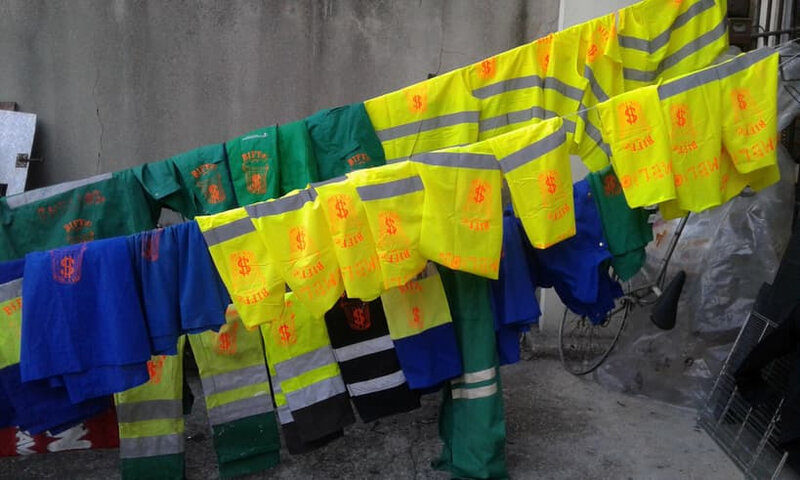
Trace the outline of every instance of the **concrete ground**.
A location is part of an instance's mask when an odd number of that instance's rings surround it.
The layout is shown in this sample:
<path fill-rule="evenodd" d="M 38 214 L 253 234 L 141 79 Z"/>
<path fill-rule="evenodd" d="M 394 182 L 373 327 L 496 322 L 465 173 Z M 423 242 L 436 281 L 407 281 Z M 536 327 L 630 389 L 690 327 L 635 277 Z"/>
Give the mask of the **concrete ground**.
<path fill-rule="evenodd" d="M 536 358 L 502 368 L 508 432 L 507 458 L 510 475 L 515 479 L 644 479 L 661 480 L 694 479 L 715 480 L 742 478 L 740 472 L 704 432 L 696 428 L 694 412 L 647 400 L 611 392 L 591 381 L 577 378 L 565 372 L 556 360 Z M 303 479 L 314 478 L 447 479 L 448 475 L 431 470 L 430 461 L 438 454 L 437 419 L 438 394 L 423 398 L 423 409 L 367 425 L 358 424 L 348 430 L 345 437 L 318 451 L 301 456 L 284 454 L 279 468 L 247 478 Z M 101 479 L 118 478 L 117 451 L 70 452 L 0 460 L 0 478 L 19 479 L 49 478 L 68 479 Z M 215 458 L 200 396 L 187 425 L 187 478 L 192 479 L 217 478 Z M 199 392 L 199 385 L 195 384 L 193 390 Z"/>

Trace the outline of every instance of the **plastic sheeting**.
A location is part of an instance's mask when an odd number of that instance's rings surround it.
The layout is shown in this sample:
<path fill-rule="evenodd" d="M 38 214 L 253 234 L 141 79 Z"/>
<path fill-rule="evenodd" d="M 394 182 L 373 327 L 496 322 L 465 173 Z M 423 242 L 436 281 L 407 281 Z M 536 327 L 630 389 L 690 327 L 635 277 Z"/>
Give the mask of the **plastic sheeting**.
<path fill-rule="evenodd" d="M 782 177 L 780 182 L 756 194 L 746 193 L 715 209 L 690 216 L 670 263 L 667 275 L 669 281 L 681 268 L 687 272 L 687 278 L 679 304 L 676 328 L 670 331 L 661 331 L 650 322 L 648 308 L 634 310 L 629 317 L 625 330 L 613 353 L 595 374 L 598 381 L 607 386 L 627 393 L 644 395 L 671 403 L 692 407 L 700 406 L 748 314 L 762 283 L 772 281 L 790 234 L 794 193 L 795 163 L 784 148 L 780 147 L 778 154 Z M 654 224 L 654 240 L 648 247 L 648 260 L 643 271 L 631 281 L 636 285 L 641 285 L 654 280 L 678 221 L 666 222 L 659 219 Z"/>

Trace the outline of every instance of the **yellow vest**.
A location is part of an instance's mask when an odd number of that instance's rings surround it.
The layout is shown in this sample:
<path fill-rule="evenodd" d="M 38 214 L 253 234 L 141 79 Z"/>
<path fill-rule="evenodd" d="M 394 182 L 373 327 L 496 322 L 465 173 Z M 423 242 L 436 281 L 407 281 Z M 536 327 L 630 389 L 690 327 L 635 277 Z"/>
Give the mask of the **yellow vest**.
<path fill-rule="evenodd" d="M 726 2 L 717 0 L 644 0 L 619 11 L 619 37 L 626 89 L 631 90 L 708 66 L 728 48 L 726 21 Z"/>
<path fill-rule="evenodd" d="M 609 144 L 612 152 L 611 162 L 619 178 L 627 202 L 630 207 L 639 207 L 657 204 L 676 198 L 675 186 L 670 163 L 670 144 L 667 130 L 661 111 L 657 87 L 649 86 L 619 95 L 597 106 L 602 123 L 604 137 Z"/>
<path fill-rule="evenodd" d="M 252 327 L 279 317 L 283 309 L 284 281 L 275 266 L 270 262 L 266 246 L 256 231 L 244 208 L 236 208 L 216 215 L 199 216 L 195 219 L 204 236 L 214 263 L 245 325 Z"/>
<path fill-rule="evenodd" d="M 356 189 L 365 210 L 371 233 L 375 241 L 385 288 L 390 288 L 404 284 L 414 277 L 425 267 L 426 261 L 419 251 L 422 216 L 422 208 L 425 198 L 423 183 L 411 162 L 406 161 L 377 168 L 350 172 L 348 176 Z"/>
<path fill-rule="evenodd" d="M 457 145 L 469 144 L 477 141 L 480 110 L 478 100 L 471 95 L 466 83 L 464 69 L 450 72 L 384 95 L 368 100 L 364 103 L 367 113 L 384 149 L 387 163 L 404 160 L 416 153 L 425 152 Z"/>
<path fill-rule="evenodd" d="M 515 213 L 520 218 L 527 236 L 534 247 L 543 249 L 576 234 L 568 140 L 563 120 L 558 117 L 491 139 L 490 143 L 508 184 Z"/>
<path fill-rule="evenodd" d="M 383 281 L 375 241 L 370 230 L 365 210 L 353 184 L 344 177 L 336 180 L 313 185 L 319 196 L 333 242 L 334 251 L 337 258 L 348 297 L 369 301 L 378 297 L 382 291 Z"/>
<path fill-rule="evenodd" d="M 20 360 L 21 336 L 22 306 L 22 279 L 17 279 L 10 282 L 0 285 L 0 318 L 2 318 L 2 329 L 0 329 L 0 368 L 4 368 L 11 365 L 18 364 Z"/>
<path fill-rule="evenodd" d="M 718 66 L 716 70 L 720 79 L 722 94 L 722 110 L 721 121 L 723 128 L 723 141 L 738 171 L 742 173 L 748 173 L 776 163 L 778 138 L 777 122 L 778 52 L 770 49 L 761 49 L 737 57 Z"/>
<path fill-rule="evenodd" d="M 485 141 L 463 147 L 456 147 L 411 157 L 424 184 L 425 194 L 419 250 L 424 257 L 453 269 L 467 272 L 497 280 L 502 245 L 503 221 L 501 192 L 502 188 L 502 174 L 489 143 Z"/>
<path fill-rule="evenodd" d="M 429 329 L 452 322 L 450 311 L 441 278 L 434 264 L 429 264 L 421 274 L 416 278 L 401 286 L 387 290 L 380 296 L 386 316 L 391 338 L 397 340 L 419 334 Z"/>
<path fill-rule="evenodd" d="M 333 306 L 344 290 L 331 236 L 326 223 L 325 216 L 315 190 L 306 189 L 292 192 L 281 198 L 255 204 L 245 207 L 256 229 L 265 243 L 269 245 L 268 252 L 270 258 L 287 284 L 294 293 L 296 300 L 303 303 L 314 316 L 322 316 Z"/>

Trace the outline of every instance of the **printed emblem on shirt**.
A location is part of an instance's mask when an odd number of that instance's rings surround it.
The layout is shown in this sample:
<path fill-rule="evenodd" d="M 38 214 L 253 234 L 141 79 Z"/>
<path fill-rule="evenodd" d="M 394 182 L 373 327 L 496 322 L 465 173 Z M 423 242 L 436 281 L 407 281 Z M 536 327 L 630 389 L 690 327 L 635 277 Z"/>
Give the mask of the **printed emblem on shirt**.
<path fill-rule="evenodd" d="M 424 322 L 423 318 L 422 311 L 419 306 L 414 306 L 411 310 L 409 320 L 409 326 L 413 329 L 418 331 L 422 330 L 424 326 Z"/>
<path fill-rule="evenodd" d="M 340 299 L 340 306 L 344 312 L 347 323 L 350 329 L 356 331 L 361 331 L 368 330 L 371 326 L 370 309 L 368 304 L 362 301 L 346 299 Z"/>
<path fill-rule="evenodd" d="M 616 196 L 622 194 L 622 189 L 617 178 L 614 174 L 609 173 L 603 177 L 603 183 L 604 191 L 605 195 L 609 197 Z"/>
<path fill-rule="evenodd" d="M 297 341 L 295 330 L 295 314 L 291 311 L 288 316 L 284 315 L 279 321 L 275 323 L 275 336 L 278 344 L 284 347 L 288 347 L 295 344 Z M 286 301 L 286 309 L 292 309 L 292 301 Z"/>
<path fill-rule="evenodd" d="M 269 158 L 267 154 L 259 150 L 253 150 L 241 154 L 242 162 L 242 168 L 245 174 L 246 189 L 252 194 L 259 195 L 266 194 L 267 188 L 267 177 L 269 170 L 268 162 Z"/>
<path fill-rule="evenodd" d="M 302 226 L 294 226 L 289 229 L 288 235 L 288 239 L 290 247 L 290 253 L 293 255 L 300 255 L 307 251 L 310 247 L 310 239 L 305 228 Z"/>
<path fill-rule="evenodd" d="M 365 153 L 361 152 L 354 155 L 350 157 L 346 160 L 347 163 L 351 169 L 362 166 L 370 164 L 371 158 Z"/>
<path fill-rule="evenodd" d="M 237 348 L 237 333 L 239 326 L 239 322 L 234 322 L 230 323 L 227 323 L 220 328 L 220 332 L 216 336 L 214 344 L 214 348 L 217 354 L 229 356 L 236 354 Z"/>
<path fill-rule="evenodd" d="M 426 113 L 428 106 L 428 90 L 427 85 L 422 85 L 410 89 L 405 92 L 407 102 L 407 106 L 410 113 L 417 114 Z"/>
<path fill-rule="evenodd" d="M 93 229 L 93 224 L 91 220 L 81 218 L 77 218 L 63 225 L 66 235 L 66 244 L 76 244 L 94 240 L 95 236 Z"/>
<path fill-rule="evenodd" d="M 482 179 L 474 179 L 467 190 L 462 213 L 462 223 L 471 230 L 477 232 L 489 230 L 490 224 L 487 218 L 489 216 L 492 204 L 492 189 L 490 183 Z"/>
<path fill-rule="evenodd" d="M 71 247 L 60 249 L 50 251 L 52 274 L 54 280 L 59 283 L 64 284 L 73 284 L 77 283 L 81 280 L 81 276 L 84 254 L 86 247 L 84 244 L 77 247 Z"/>
<path fill-rule="evenodd" d="M 477 72 L 478 76 L 481 80 L 489 80 L 495 77 L 497 70 L 497 57 L 491 57 L 493 58 L 486 59 L 476 65 Z"/>
<path fill-rule="evenodd" d="M 160 245 L 160 240 L 163 229 L 159 229 L 145 235 L 141 243 L 141 254 L 142 258 L 148 261 L 153 262 L 157 261 L 159 257 Z"/>
<path fill-rule="evenodd" d="M 207 163 L 199 166 L 191 171 L 191 175 L 194 177 L 196 187 L 207 203 L 211 205 L 217 204 L 225 201 L 226 197 L 221 174 L 216 170 L 218 166 L 212 163 Z"/>
<path fill-rule="evenodd" d="M 149 376 L 150 383 L 155 384 L 160 384 L 162 380 L 162 376 L 165 360 L 165 355 L 160 355 L 152 358 L 147 363 L 147 368 Z"/>
<path fill-rule="evenodd" d="M 540 68 L 540 75 L 544 76 L 547 75 L 550 63 L 550 57 L 554 36 L 552 33 L 535 41 L 536 58 Z"/>

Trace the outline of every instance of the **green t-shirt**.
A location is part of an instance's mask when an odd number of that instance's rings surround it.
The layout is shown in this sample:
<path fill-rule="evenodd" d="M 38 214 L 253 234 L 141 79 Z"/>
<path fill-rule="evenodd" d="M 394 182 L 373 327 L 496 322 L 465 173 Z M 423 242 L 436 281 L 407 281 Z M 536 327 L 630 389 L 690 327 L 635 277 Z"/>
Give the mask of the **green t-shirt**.
<path fill-rule="evenodd" d="M 96 181 L 52 195 L 43 195 L 36 190 L 3 198 L 1 202 L 4 226 L 14 250 L 14 256 L 18 258 L 30 252 L 50 249 L 66 245 L 130 234 L 154 228 L 159 217 L 160 207 L 145 191 L 131 169 L 95 177 Z"/>
<path fill-rule="evenodd" d="M 382 165 L 386 164 L 383 148 L 370 121 L 362 102 L 350 105 L 319 111 L 305 120 L 312 142 L 320 181 L 324 181 L 347 173 L 354 170 Z"/>
<path fill-rule="evenodd" d="M 278 154 L 278 134 L 276 126 L 270 126 L 265 128 L 259 129 L 227 142 L 225 146 L 227 151 L 229 169 L 236 197 L 238 204 L 243 206 L 280 196 L 280 174 Z"/>
<path fill-rule="evenodd" d="M 609 250 L 613 256 L 612 265 L 619 278 L 623 281 L 628 280 L 640 270 L 646 260 L 645 247 L 653 239 L 652 228 L 648 220 L 649 216 L 648 212 L 642 208 L 631 209 L 625 199 L 618 179 L 611 166 L 607 166 L 602 170 L 589 174 L 588 178 L 601 219 Z"/>
<path fill-rule="evenodd" d="M 318 181 L 317 165 L 310 137 L 304 120 L 278 126 L 278 131 L 280 182 L 280 194 L 283 195 L 293 190 L 305 188 L 308 184 Z"/>

